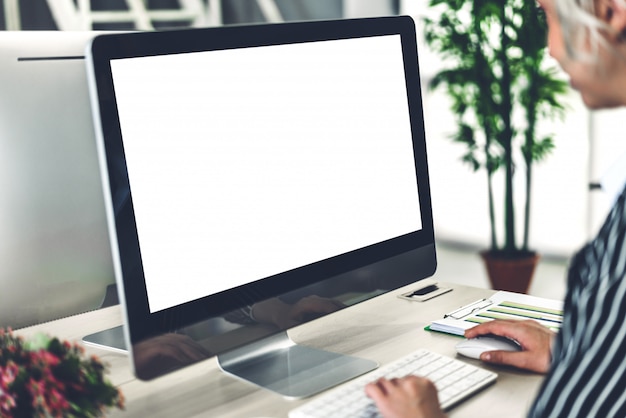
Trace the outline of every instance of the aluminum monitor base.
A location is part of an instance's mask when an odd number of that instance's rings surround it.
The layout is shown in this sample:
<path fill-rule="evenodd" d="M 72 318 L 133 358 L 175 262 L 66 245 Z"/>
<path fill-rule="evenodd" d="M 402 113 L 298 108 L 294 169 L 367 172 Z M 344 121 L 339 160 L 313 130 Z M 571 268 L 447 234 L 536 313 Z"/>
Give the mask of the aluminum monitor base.
<path fill-rule="evenodd" d="M 378 362 L 330 352 L 296 344 L 284 332 L 260 341 L 218 356 L 218 364 L 223 371 L 236 377 L 275 392 L 287 398 L 301 398 L 308 397 L 377 368 Z"/>
<path fill-rule="evenodd" d="M 123 326 L 121 325 L 116 327 L 85 336 L 82 340 L 86 345 L 94 346 L 110 350 L 128 354 L 128 350 L 125 342 L 124 335 Z"/>

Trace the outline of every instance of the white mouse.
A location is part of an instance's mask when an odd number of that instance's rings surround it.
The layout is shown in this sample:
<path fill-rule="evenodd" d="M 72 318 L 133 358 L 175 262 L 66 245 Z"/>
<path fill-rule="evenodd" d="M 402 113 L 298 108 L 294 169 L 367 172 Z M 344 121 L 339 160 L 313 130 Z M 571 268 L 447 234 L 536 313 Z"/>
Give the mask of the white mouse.
<path fill-rule="evenodd" d="M 494 336 L 481 336 L 479 337 L 465 340 L 456 345 L 456 351 L 460 354 L 467 357 L 475 359 L 479 359 L 482 353 L 488 351 L 521 351 L 521 346 L 513 340 L 504 337 Z"/>

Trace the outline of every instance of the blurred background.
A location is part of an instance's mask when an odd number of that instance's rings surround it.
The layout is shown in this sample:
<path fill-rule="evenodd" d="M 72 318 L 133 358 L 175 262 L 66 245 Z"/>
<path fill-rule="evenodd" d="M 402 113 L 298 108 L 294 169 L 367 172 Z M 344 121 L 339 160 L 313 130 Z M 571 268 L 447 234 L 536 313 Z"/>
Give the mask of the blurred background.
<path fill-rule="evenodd" d="M 26 31 L 155 30 L 183 27 L 196 27 L 254 23 L 381 16 L 402 14 L 413 16 L 417 26 L 426 130 L 439 265 L 435 278 L 441 281 L 451 281 L 482 287 L 489 286 L 478 252 L 488 245 L 487 191 L 484 176 L 479 173 L 474 174 L 459 160 L 465 149 L 450 140 L 455 121 L 449 109 L 450 102 L 442 91 L 429 91 L 427 85 L 434 74 L 446 64 L 423 43 L 423 18 L 438 12 L 428 6 L 428 0 L 93 0 L 0 0 L 0 30 L 9 32 Z M 530 294 L 554 298 L 562 298 L 565 291 L 565 273 L 569 256 L 597 232 L 614 196 L 595 187 L 626 151 L 626 142 L 620 140 L 620 123 L 626 115 L 623 110 L 591 112 L 584 107 L 576 92 L 571 91 L 566 98 L 567 111 L 564 119 L 542 124 L 540 130 L 555 133 L 555 151 L 534 170 L 531 246 L 543 255 L 531 287 Z M 99 307 L 104 299 L 103 279 L 99 278 L 98 297 L 90 296 L 89 302 L 69 308 L 55 306 L 51 303 L 36 311 L 14 308 L 21 302 L 11 297 L 11 290 L 0 273 L 0 326 L 20 327 Z M 12 270 L 7 265 L 18 260 L 10 254 L 11 236 L 4 235 L 0 251 L 1 269 Z M 0 232 L 9 230 L 10 216 L 2 215 L 3 207 L 0 199 Z M 0 96 L 10 80 L 0 79 Z M 69 286 L 66 292 L 81 291 Z M 42 275 L 39 280 L 49 280 Z"/>

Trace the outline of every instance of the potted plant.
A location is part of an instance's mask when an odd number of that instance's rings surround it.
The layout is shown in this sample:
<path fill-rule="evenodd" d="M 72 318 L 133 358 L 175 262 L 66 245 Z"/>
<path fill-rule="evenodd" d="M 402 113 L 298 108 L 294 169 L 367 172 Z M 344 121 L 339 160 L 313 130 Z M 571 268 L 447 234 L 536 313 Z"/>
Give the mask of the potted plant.
<path fill-rule="evenodd" d="M 562 115 L 565 110 L 558 99 L 567 91 L 568 84 L 558 77 L 556 67 L 546 65 L 546 44 L 547 28 L 543 13 L 532 0 L 430 0 L 430 6 L 438 17 L 425 19 L 425 41 L 451 65 L 436 74 L 429 85 L 431 89 L 444 88 L 452 101 L 452 109 L 457 119 L 458 129 L 452 139 L 464 145 L 466 150 L 461 159 L 475 171 L 485 170 L 488 192 L 488 210 L 491 229 L 489 249 L 482 253 L 492 285 L 496 289 L 527 292 L 539 255 L 529 247 L 529 235 L 533 163 L 543 160 L 554 148 L 553 135 L 541 136 L 538 130 L 540 120 Z M 516 216 L 519 212 L 514 200 L 514 175 L 524 175 L 522 238 L 517 237 Z M 503 225 L 496 225 L 496 205 L 494 199 L 494 179 L 495 175 L 504 175 L 502 215 Z M 496 273 L 502 266 L 506 271 Z"/>
<path fill-rule="evenodd" d="M 0 329 L 0 418 L 9 417 L 96 417 L 103 416 L 109 407 L 124 408 L 124 399 L 122 393 L 105 378 L 106 367 L 94 356 L 86 359 L 81 346 L 41 335 L 31 341 L 26 341 L 9 330 Z"/>

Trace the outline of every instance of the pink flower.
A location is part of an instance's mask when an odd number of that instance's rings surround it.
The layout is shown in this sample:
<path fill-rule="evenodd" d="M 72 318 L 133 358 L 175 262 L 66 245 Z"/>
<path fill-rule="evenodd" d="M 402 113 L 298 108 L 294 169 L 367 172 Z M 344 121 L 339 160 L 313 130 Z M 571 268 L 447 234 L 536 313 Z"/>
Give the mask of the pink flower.
<path fill-rule="evenodd" d="M 43 394 L 45 390 L 44 383 L 44 382 L 36 380 L 32 378 L 31 377 L 28 381 L 27 385 L 26 385 L 29 392 L 30 392 L 34 402 L 35 402 L 35 399 L 43 398 Z"/>
<path fill-rule="evenodd" d="M 19 368 L 15 362 L 9 360 L 5 368 L 0 367 L 0 388 L 7 389 L 10 384 L 14 381 L 19 372 Z"/>
<path fill-rule="evenodd" d="M 32 407 L 34 411 L 41 410 L 45 410 L 45 403 L 44 390 L 43 385 L 37 382 L 32 379 L 31 378 L 26 386 L 31 395 L 32 400 L 31 401 Z"/>
<path fill-rule="evenodd" d="M 15 398 L 8 393 L 4 393 L 4 392 L 0 390 L 0 416 L 4 416 L 3 412 L 8 412 L 16 406 L 16 402 Z"/>
<path fill-rule="evenodd" d="M 61 413 L 66 410 L 69 409 L 70 405 L 69 403 L 61 392 L 54 388 L 48 390 L 46 398 L 47 404 L 51 411 Z"/>
<path fill-rule="evenodd" d="M 38 350 L 38 351 L 30 353 L 31 357 L 31 361 L 36 364 L 43 366 L 52 367 L 57 365 L 61 361 L 58 357 L 51 353 L 43 349 Z"/>

